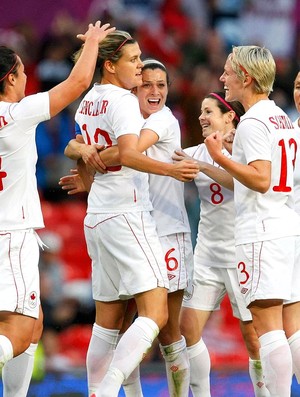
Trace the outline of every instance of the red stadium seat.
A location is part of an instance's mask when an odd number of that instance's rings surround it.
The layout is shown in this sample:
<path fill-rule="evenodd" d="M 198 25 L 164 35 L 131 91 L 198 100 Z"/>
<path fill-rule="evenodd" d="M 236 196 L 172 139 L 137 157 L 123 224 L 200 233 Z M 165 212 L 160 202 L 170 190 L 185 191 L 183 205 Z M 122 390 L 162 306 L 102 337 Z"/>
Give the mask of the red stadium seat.
<path fill-rule="evenodd" d="M 42 208 L 46 230 L 50 230 L 59 234 L 63 240 L 63 248 L 60 255 L 61 259 L 66 265 L 66 276 L 67 280 L 80 279 L 86 279 L 90 278 L 91 270 L 91 262 L 89 257 L 87 251 L 83 228 L 83 222 L 86 212 L 86 203 L 74 201 L 59 203 L 53 203 L 42 201 Z"/>
<path fill-rule="evenodd" d="M 73 325 L 63 331 L 59 334 L 59 338 L 61 349 L 61 354 L 65 355 L 72 360 L 75 366 L 85 366 L 86 355 L 92 331 L 92 325 Z"/>

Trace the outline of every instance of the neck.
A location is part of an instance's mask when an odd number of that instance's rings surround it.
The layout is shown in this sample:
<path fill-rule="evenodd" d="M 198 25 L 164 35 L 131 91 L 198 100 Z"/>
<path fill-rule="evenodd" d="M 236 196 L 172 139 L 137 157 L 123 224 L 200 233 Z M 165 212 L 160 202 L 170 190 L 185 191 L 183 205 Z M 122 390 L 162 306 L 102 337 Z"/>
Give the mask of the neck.
<path fill-rule="evenodd" d="M 18 97 L 16 92 L 12 89 L 11 88 L 10 86 L 6 86 L 5 88 L 5 92 L 1 94 L 0 95 L 0 101 L 12 103 L 19 102 L 24 97 Z"/>
<path fill-rule="evenodd" d="M 102 76 L 101 83 L 102 84 L 111 84 L 117 86 L 121 88 L 125 88 L 126 87 L 122 87 L 122 86 L 116 78 L 112 75 L 109 76 L 103 77 Z"/>
<path fill-rule="evenodd" d="M 0 101 L 12 103 L 17 102 L 17 100 L 14 100 L 11 96 L 7 95 L 0 95 Z"/>
<path fill-rule="evenodd" d="M 257 103 L 262 100 L 267 100 L 269 99 L 267 94 L 256 94 L 248 98 L 244 98 L 246 99 L 240 102 L 243 104 L 245 111 L 249 110 L 249 109 Z"/>

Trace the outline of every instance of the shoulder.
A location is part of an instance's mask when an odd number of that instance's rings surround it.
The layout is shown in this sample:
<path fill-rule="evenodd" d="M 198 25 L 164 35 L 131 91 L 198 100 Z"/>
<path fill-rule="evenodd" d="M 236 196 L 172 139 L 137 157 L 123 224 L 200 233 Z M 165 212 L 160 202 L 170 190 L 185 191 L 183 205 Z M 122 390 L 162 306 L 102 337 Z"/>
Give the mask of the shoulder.
<path fill-rule="evenodd" d="M 165 106 L 162 109 L 150 115 L 147 120 L 169 120 L 167 119 L 171 120 L 176 119 L 169 108 Z"/>
<path fill-rule="evenodd" d="M 190 156 L 196 159 L 198 159 L 203 156 L 203 154 L 207 152 L 207 151 L 206 147 L 204 143 L 202 143 L 196 146 L 189 147 L 184 149 L 184 153 L 185 152 Z"/>
<path fill-rule="evenodd" d="M 96 83 L 86 95 L 85 97 L 88 98 L 96 97 L 98 96 L 102 98 L 102 99 L 106 99 L 110 101 L 128 101 L 134 103 L 138 103 L 138 100 L 136 96 L 131 91 L 117 86 L 112 84 L 98 84 Z"/>
<path fill-rule="evenodd" d="M 42 119 L 50 118 L 49 107 L 50 107 L 49 102 L 49 92 L 40 93 L 24 97 L 20 102 L 8 104 L 7 111 L 9 113 L 10 117 L 16 120 L 24 118 L 25 119 L 32 117 L 37 117 L 38 120 L 42 114 Z"/>
<path fill-rule="evenodd" d="M 155 126 L 161 130 L 164 129 L 169 129 L 170 127 L 176 119 L 172 117 L 172 113 L 171 112 L 168 108 L 165 107 L 160 110 L 156 112 L 151 114 L 145 121 L 143 129 L 144 128 L 149 128 L 146 126 Z"/>

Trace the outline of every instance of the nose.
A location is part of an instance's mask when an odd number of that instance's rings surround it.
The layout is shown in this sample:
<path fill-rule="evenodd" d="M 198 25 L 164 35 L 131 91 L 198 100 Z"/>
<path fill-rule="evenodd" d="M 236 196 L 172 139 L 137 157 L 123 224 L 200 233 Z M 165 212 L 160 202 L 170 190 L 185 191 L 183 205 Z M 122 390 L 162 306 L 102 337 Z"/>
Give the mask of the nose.
<path fill-rule="evenodd" d="M 151 93 L 154 95 L 158 94 L 160 92 L 156 84 L 152 84 L 154 85 L 151 85 Z"/>
<path fill-rule="evenodd" d="M 139 68 L 143 68 L 144 66 L 144 65 L 141 59 L 139 57 L 138 62 L 138 66 Z"/>
<path fill-rule="evenodd" d="M 224 73 L 219 77 L 219 81 L 224 82 L 224 80 L 225 82 Z"/>
<path fill-rule="evenodd" d="M 202 119 L 203 121 L 205 117 L 203 113 L 201 113 L 198 118 L 198 119 L 200 123 Z"/>

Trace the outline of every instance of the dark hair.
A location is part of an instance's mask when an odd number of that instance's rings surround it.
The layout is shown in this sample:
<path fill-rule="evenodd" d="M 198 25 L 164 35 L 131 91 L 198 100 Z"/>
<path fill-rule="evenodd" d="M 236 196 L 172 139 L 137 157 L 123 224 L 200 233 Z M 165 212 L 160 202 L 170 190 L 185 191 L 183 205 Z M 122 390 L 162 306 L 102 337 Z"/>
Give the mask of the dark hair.
<path fill-rule="evenodd" d="M 143 65 L 142 71 L 149 69 L 154 70 L 158 68 L 165 72 L 166 74 L 167 85 L 169 86 L 170 85 L 170 81 L 168 72 L 164 64 L 161 62 L 155 59 L 151 58 L 148 58 L 144 60 L 143 61 L 144 67 Z"/>
<path fill-rule="evenodd" d="M 18 62 L 17 54 L 11 49 L 5 46 L 0 46 L 0 94 L 4 93 L 6 77 L 11 73 L 15 74 L 19 65 L 19 60 Z"/>
<path fill-rule="evenodd" d="M 230 111 L 234 111 L 236 116 L 233 121 L 235 128 L 239 122 L 240 118 L 245 112 L 245 110 L 242 104 L 238 101 L 227 102 L 225 98 L 225 92 L 222 91 L 218 92 L 212 92 L 208 94 L 205 98 L 210 98 L 216 100 L 219 108 L 223 115 Z"/>

